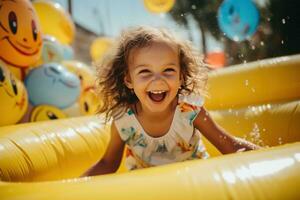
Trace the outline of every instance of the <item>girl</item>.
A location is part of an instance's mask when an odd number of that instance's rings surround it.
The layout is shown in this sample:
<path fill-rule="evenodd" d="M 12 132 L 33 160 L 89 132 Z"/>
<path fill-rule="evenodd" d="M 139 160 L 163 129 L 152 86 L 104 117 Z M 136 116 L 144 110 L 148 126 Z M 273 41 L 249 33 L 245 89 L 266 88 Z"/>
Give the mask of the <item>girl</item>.
<path fill-rule="evenodd" d="M 119 167 L 125 143 L 127 147 L 126 163 L 129 170 L 200 158 L 207 158 L 208 155 L 202 143 L 200 132 L 224 154 L 235 152 L 239 150 L 251 150 L 259 148 L 253 144 L 229 135 L 214 122 L 203 106 L 203 97 L 207 75 L 207 71 L 198 55 L 193 51 L 189 43 L 181 41 L 164 30 L 147 27 L 138 27 L 127 31 L 122 34 L 114 53 L 104 63 L 99 69 L 99 79 L 98 84 L 103 103 L 100 108 L 100 113 L 106 113 L 106 120 L 113 118 L 111 129 L 111 139 L 104 157 L 83 175 L 88 176 L 115 172 Z"/>

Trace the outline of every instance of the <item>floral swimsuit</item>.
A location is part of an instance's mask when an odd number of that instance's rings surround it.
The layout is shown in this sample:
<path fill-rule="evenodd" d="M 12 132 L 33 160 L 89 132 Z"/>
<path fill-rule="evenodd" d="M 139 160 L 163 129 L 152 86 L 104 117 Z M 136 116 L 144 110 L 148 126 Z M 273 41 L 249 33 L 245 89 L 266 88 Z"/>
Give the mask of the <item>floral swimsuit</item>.
<path fill-rule="evenodd" d="M 115 124 L 122 140 L 126 143 L 126 164 L 128 169 L 131 170 L 139 168 L 143 168 L 171 163 L 188 160 L 200 158 L 204 159 L 209 157 L 203 144 L 201 139 L 201 135 L 199 131 L 193 127 L 193 122 L 200 111 L 203 104 L 203 98 L 196 96 L 179 96 L 178 105 L 177 105 L 171 126 L 169 130 L 165 135 L 156 138 L 151 136 L 146 133 L 141 125 L 136 118 L 132 109 L 128 109 L 126 113 L 121 117 L 115 120 Z"/>

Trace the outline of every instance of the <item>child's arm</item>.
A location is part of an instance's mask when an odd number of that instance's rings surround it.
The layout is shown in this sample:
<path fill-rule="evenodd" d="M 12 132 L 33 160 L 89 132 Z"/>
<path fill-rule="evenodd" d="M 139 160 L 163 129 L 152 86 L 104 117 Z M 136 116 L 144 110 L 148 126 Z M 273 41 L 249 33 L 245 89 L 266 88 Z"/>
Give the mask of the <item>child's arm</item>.
<path fill-rule="evenodd" d="M 208 112 L 206 111 L 204 107 L 202 107 L 200 112 L 194 121 L 194 126 L 223 154 L 231 153 L 236 152 L 239 150 L 251 150 L 258 149 L 260 148 L 256 145 L 240 138 L 237 138 L 229 134 L 223 129 L 213 121 Z"/>
<path fill-rule="evenodd" d="M 82 177 L 87 176 L 91 176 L 103 174 L 111 173 L 115 172 L 118 168 L 120 164 L 122 158 L 124 147 L 124 143 L 121 139 L 116 128 L 114 123 L 112 123 L 111 130 L 111 138 L 107 149 L 102 159 L 98 161 L 98 162 L 82 175 Z"/>

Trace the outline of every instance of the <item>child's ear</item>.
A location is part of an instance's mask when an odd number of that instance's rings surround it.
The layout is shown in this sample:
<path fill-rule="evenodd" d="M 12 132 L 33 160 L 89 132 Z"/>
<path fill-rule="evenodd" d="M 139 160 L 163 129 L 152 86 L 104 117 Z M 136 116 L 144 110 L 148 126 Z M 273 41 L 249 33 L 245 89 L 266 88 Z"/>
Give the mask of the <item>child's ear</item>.
<path fill-rule="evenodd" d="M 129 74 L 126 74 L 124 78 L 124 82 L 125 84 L 129 89 L 133 89 L 133 85 Z"/>

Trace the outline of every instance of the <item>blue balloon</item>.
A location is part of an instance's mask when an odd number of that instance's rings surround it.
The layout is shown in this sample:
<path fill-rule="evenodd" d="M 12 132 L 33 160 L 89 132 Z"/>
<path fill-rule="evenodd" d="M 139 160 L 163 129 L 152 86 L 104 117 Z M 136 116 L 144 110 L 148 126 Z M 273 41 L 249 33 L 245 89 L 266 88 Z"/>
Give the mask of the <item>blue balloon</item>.
<path fill-rule="evenodd" d="M 72 47 L 67 45 L 63 45 L 64 59 L 65 60 L 72 60 L 74 57 L 74 51 Z"/>
<path fill-rule="evenodd" d="M 27 89 L 30 103 L 34 106 L 45 104 L 52 105 L 62 109 L 70 106 L 76 101 L 80 94 L 80 81 L 78 77 L 74 74 L 70 72 L 65 68 L 61 65 L 56 63 L 48 63 L 41 66 L 30 71 L 26 77 L 24 82 Z"/>
<path fill-rule="evenodd" d="M 43 64 L 53 62 L 61 62 L 64 58 L 64 48 L 54 37 L 47 35 L 43 37 L 43 45 L 41 57 Z"/>
<path fill-rule="evenodd" d="M 225 33 L 227 37 L 235 41 L 242 41 L 252 36 L 256 31 L 257 27 L 259 23 L 259 13 L 257 8 L 254 3 L 250 0 L 225 0 L 221 5 L 218 11 L 218 22 L 221 30 Z"/>

